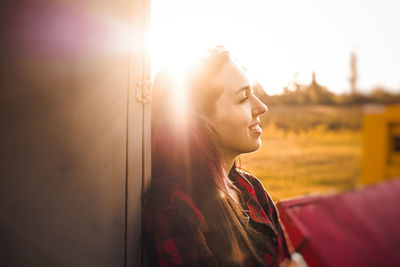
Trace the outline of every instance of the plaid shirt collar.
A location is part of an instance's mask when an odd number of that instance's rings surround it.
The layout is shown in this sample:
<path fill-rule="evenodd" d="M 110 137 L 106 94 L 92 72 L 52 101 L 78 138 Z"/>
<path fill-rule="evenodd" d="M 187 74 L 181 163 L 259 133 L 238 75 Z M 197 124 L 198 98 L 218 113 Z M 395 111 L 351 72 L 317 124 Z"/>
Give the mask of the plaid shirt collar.
<path fill-rule="evenodd" d="M 264 192 L 264 188 L 258 188 L 263 186 L 251 183 L 250 180 L 252 176 L 249 174 L 247 174 L 248 178 L 247 178 L 245 173 L 239 170 L 237 170 L 234 164 L 228 175 L 230 179 L 239 190 L 241 191 L 243 200 L 243 208 L 247 210 L 247 212 L 251 219 L 258 223 L 265 224 L 269 226 L 277 236 L 278 234 L 274 225 L 272 215 L 270 212 L 266 212 L 259 202 L 256 191 L 257 190 L 260 192 Z M 266 199 L 272 203 L 268 203 L 274 205 L 271 199 Z"/>

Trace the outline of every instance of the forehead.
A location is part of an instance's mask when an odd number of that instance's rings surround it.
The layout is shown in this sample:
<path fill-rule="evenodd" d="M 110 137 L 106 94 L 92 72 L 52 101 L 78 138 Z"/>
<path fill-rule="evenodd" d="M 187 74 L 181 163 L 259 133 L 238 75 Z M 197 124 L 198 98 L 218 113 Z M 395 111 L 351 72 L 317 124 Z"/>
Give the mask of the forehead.
<path fill-rule="evenodd" d="M 237 91 L 239 89 L 246 86 L 251 86 L 249 79 L 244 71 L 242 67 L 241 67 L 236 63 L 231 60 L 229 60 L 222 68 L 220 72 L 217 76 L 214 81 L 215 86 L 223 89 L 223 94 L 235 94 Z"/>

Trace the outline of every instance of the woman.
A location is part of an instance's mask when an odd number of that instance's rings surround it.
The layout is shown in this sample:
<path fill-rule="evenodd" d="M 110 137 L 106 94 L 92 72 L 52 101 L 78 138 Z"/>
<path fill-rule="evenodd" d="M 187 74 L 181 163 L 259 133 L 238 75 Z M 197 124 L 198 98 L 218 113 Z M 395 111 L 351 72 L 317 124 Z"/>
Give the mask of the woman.
<path fill-rule="evenodd" d="M 261 147 L 261 132 L 259 116 L 267 111 L 267 107 L 253 94 L 251 84 L 242 68 L 232 60 L 229 53 L 223 47 L 217 47 L 205 58 L 187 72 L 183 81 L 174 80 L 172 74 L 160 73 L 155 80 L 153 90 L 152 131 L 152 182 L 145 199 L 145 245 L 150 264 L 154 266 L 286 266 L 291 264 L 289 253 L 276 209 L 271 199 L 261 184 L 255 177 L 236 168 L 235 159 L 241 154 L 255 151 Z"/>

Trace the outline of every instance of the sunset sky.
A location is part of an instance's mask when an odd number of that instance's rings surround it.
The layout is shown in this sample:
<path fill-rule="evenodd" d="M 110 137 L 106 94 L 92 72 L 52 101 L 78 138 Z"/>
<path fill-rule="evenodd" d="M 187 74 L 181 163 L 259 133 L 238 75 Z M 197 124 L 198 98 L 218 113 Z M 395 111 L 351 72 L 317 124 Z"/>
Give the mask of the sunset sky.
<path fill-rule="evenodd" d="M 366 92 L 379 85 L 396 92 L 400 92 L 400 17 L 398 13 L 400 9 L 400 2 L 395 0 L 337 0 L 333 1 L 293 0 L 272 1 L 268 0 L 248 0 L 244 1 L 226 0 L 204 0 L 200 1 L 188 0 L 152 0 L 152 24 L 150 38 L 151 42 L 153 74 L 163 65 L 172 62 L 177 65 L 198 54 L 202 49 L 216 45 L 225 45 L 233 54 L 263 85 L 269 94 L 278 93 L 294 79 L 302 83 L 310 83 L 311 73 L 315 71 L 318 82 L 336 93 L 349 92 L 350 55 L 353 50 L 358 56 L 358 88 Z"/>

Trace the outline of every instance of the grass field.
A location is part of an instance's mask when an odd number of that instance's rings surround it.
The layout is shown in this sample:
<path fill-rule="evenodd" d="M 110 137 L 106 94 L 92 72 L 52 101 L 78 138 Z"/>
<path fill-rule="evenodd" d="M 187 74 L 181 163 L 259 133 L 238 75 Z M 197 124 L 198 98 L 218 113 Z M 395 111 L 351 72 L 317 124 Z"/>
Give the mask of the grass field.
<path fill-rule="evenodd" d="M 310 194 L 342 191 L 354 188 L 357 184 L 360 176 L 361 154 L 361 111 L 359 107 L 300 106 L 285 107 L 279 106 L 270 108 L 269 114 L 262 118 L 263 132 L 262 138 L 263 142 L 262 148 L 257 152 L 241 156 L 241 166 L 249 171 L 261 180 L 267 190 L 275 201 Z"/>

